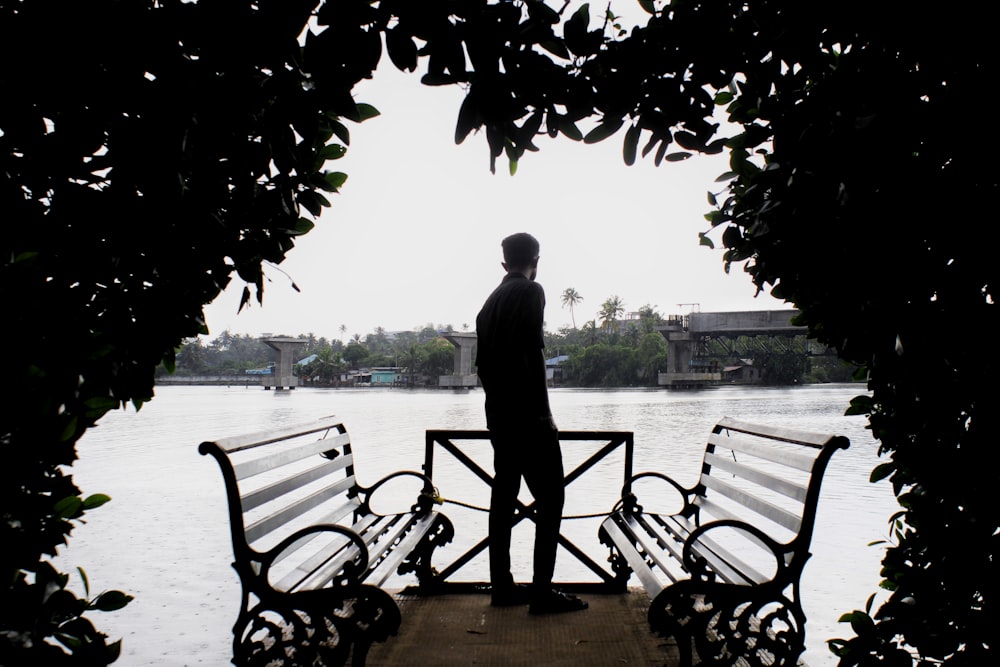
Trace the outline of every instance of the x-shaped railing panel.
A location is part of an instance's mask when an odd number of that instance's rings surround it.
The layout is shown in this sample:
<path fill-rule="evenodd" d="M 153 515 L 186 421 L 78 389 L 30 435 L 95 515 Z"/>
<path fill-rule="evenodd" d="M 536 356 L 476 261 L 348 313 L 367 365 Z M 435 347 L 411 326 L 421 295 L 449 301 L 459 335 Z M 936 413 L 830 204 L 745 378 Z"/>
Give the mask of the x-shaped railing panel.
<path fill-rule="evenodd" d="M 616 491 L 626 488 L 632 476 L 634 440 L 631 431 L 559 431 L 560 443 L 594 444 L 593 452 L 564 475 L 564 487 L 568 488 L 594 469 L 597 464 L 617 453 L 622 455 L 622 481 Z M 424 472 L 434 481 L 435 450 L 441 448 L 466 468 L 488 488 L 492 486 L 493 475 L 466 453 L 460 445 L 459 441 L 478 440 L 489 441 L 489 432 L 485 430 L 426 430 Z M 600 579 L 596 582 L 557 582 L 562 586 L 579 588 L 594 587 L 617 591 L 621 580 L 610 570 L 598 563 L 562 532 L 559 537 L 559 544 Z M 439 570 L 440 581 L 445 585 L 469 586 L 484 585 L 484 582 L 459 582 L 453 575 L 489 547 L 489 537 L 487 533 L 463 553 Z M 518 499 L 513 520 L 515 526 L 525 519 L 534 520 L 534 501 L 526 505 Z M 563 519 L 584 518 L 578 515 L 567 514 Z M 461 499 L 448 498 L 451 503 L 464 504 Z"/>

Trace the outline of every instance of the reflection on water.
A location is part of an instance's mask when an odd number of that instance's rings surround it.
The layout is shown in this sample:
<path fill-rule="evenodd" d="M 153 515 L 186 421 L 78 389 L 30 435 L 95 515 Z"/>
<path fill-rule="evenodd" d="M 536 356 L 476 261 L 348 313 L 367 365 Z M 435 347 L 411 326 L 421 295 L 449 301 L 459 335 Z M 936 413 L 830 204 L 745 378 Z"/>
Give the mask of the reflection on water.
<path fill-rule="evenodd" d="M 199 441 L 332 414 L 342 417 L 355 443 L 358 478 L 366 485 L 399 468 L 419 470 L 423 461 L 425 429 L 485 429 L 481 391 L 418 391 L 373 389 L 269 391 L 243 387 L 160 387 L 154 400 L 137 413 L 131 409 L 107 415 L 81 442 L 74 476 L 85 493 L 107 492 L 115 501 L 89 515 L 85 526 L 78 527 L 61 562 L 65 572 L 79 564 L 87 570 L 93 588 L 123 588 L 137 597 L 123 612 L 93 619 L 103 631 L 125 640 L 121 665 L 227 664 L 230 626 L 239 604 L 238 583 L 233 570 L 222 481 L 215 462 L 196 454 Z M 895 503 L 887 486 L 868 484 L 869 473 L 879 460 L 864 418 L 842 416 L 852 396 L 865 392 L 863 385 L 821 385 L 793 388 L 723 387 L 686 393 L 657 390 L 552 390 L 551 400 L 557 424 L 564 430 L 632 430 L 635 435 L 635 470 L 659 469 L 690 485 L 696 479 L 705 440 L 712 425 L 722 416 L 847 435 L 853 447 L 834 456 L 823 484 L 811 559 L 803 579 L 803 602 L 809 621 L 807 663 L 812 667 L 836 664 L 823 642 L 850 633 L 836 621 L 841 613 L 860 607 L 877 587 L 881 550 L 865 545 L 882 538 Z M 608 510 L 621 485 L 621 463 L 596 468 L 568 490 L 567 514 Z M 489 498 L 480 480 L 435 454 L 435 481 L 444 496 L 484 506 Z M 485 515 L 453 505 L 444 506 L 458 532 L 452 558 L 485 534 Z M 597 542 L 594 520 L 567 521 L 563 532 L 602 564 L 608 553 Z M 531 528 L 523 524 L 514 534 L 522 569 L 516 576 L 528 579 Z M 567 581 L 592 579 L 592 575 L 561 552 L 556 578 Z M 460 580 L 486 579 L 485 556 L 462 569 Z M 489 444 L 482 441 L 469 450 L 485 469 L 491 470 Z M 565 445 L 567 470 L 589 453 Z"/>

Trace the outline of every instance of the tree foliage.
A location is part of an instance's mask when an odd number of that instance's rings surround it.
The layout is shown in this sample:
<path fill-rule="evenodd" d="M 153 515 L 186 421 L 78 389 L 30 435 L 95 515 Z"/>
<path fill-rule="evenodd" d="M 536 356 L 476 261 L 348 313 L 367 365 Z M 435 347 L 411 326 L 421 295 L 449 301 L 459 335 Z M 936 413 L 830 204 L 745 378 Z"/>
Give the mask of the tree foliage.
<path fill-rule="evenodd" d="M 12 385 L 0 422 L 4 462 L 0 469 L 0 572 L 5 583 L 0 588 L 0 661 L 4 664 L 57 664 L 51 656 L 34 660 L 24 656 L 49 652 L 97 664 L 115 659 L 117 647 L 85 620 L 47 605 L 49 580 L 66 584 L 48 562 L 70 533 L 75 516 L 60 510 L 81 495 L 67 470 L 76 458 L 75 442 L 110 408 L 152 399 L 155 368 L 174 366 L 174 351 L 184 339 L 205 332 L 202 307 L 214 299 L 235 274 L 247 283 L 242 302 L 263 298 L 266 266 L 279 264 L 345 180 L 326 165 L 343 154 L 350 138 L 346 121 L 361 121 L 375 112 L 350 96 L 352 85 L 372 72 L 379 60 L 379 35 L 362 29 L 321 32 L 299 43 L 299 37 L 310 18 L 319 26 L 344 19 L 338 12 L 349 3 L 331 3 L 313 16 L 314 2 L 97 2 L 61 4 L 1 0 L 0 5 L 0 91 L 0 209 L 5 215 L 0 290 L 7 312 L 3 335 Z"/>
<path fill-rule="evenodd" d="M 41 603 L 51 555 L 63 544 L 84 501 L 68 473 L 78 437 L 110 408 L 151 399 L 154 370 L 185 338 L 204 332 L 202 309 L 237 275 L 248 283 L 243 302 L 263 296 L 265 269 L 281 261 L 347 178 L 325 166 L 347 149 L 348 125 L 375 112 L 350 94 L 356 82 L 372 74 L 384 51 L 400 70 L 418 71 L 427 85 L 461 84 L 467 95 L 457 114 L 456 141 L 483 132 L 492 169 L 504 154 L 512 173 L 540 133 L 593 143 L 621 135 L 624 162 L 645 158 L 661 164 L 728 150 L 730 167 L 713 194 L 703 243 L 723 245 L 725 266 L 744 265 L 752 281 L 798 307 L 810 334 L 868 372 L 872 399 L 856 401 L 851 410 L 866 414 L 886 460 L 872 475 L 891 482 L 900 502 L 882 572 L 887 598 L 846 616 L 856 636 L 832 644 L 844 664 L 987 664 L 995 641 L 998 520 L 992 493 L 1000 481 L 990 458 L 997 363 L 968 343 L 969 332 L 997 331 L 997 273 L 991 253 L 1000 240 L 987 205 L 998 186 L 997 165 L 983 157 L 983 138 L 972 132 L 999 65 L 992 34 L 998 9 L 991 3 L 941 8 L 898 2 L 801 3 L 794 0 L 640 0 L 649 19 L 629 31 L 612 14 L 591 19 L 588 4 L 534 0 L 141 1 L 61 4 L 0 0 L 0 162 L 0 208 L 6 216 L 0 290 L 8 315 L 3 337 L 15 386 L 0 422 L 5 464 L 0 472 L 1 605 L 0 657 L 9 665 L 45 651 L 111 661 L 117 653 L 84 618 L 61 636 Z M 719 109 L 736 129 L 720 132 Z"/>
<path fill-rule="evenodd" d="M 535 128 L 596 142 L 624 129 L 623 154 L 627 163 L 648 155 L 657 163 L 727 150 L 731 169 L 719 179 L 728 185 L 710 196 L 708 245 L 719 228 L 726 265 L 743 264 L 757 286 L 795 304 L 812 336 L 867 370 L 872 400 L 858 399 L 850 410 L 867 414 L 886 461 L 872 476 L 890 479 L 901 503 L 882 571 L 887 600 L 845 617 L 858 636 L 831 643 L 844 665 L 899 663 L 983 664 L 991 653 L 996 600 L 998 520 L 990 491 L 999 483 L 997 467 L 983 465 L 992 444 L 988 419 L 996 403 L 996 364 L 962 341 L 967 332 L 997 330 L 997 271 L 987 253 L 1000 241 L 998 228 L 980 208 L 998 188 L 997 166 L 980 158 L 981 146 L 953 133 L 968 123 L 983 85 L 997 76 L 998 58 L 989 34 L 998 10 L 917 11 L 905 3 L 803 3 L 769 0 L 743 2 L 678 0 L 668 4 L 644 2 L 650 20 L 627 34 L 594 35 L 582 5 L 563 25 L 565 51 L 538 43 L 555 57 L 530 69 L 511 67 L 504 51 L 502 67 L 476 68 L 459 121 L 460 136 L 482 127 L 494 156 L 505 150 L 512 163 L 523 157 Z M 723 133 L 714 118 L 715 105 L 723 106 L 736 131 Z M 588 117 L 598 124 L 583 137 L 575 124 Z M 514 64 L 531 59 L 519 44 Z M 951 220 L 961 220 L 965 234 L 956 233 Z"/>

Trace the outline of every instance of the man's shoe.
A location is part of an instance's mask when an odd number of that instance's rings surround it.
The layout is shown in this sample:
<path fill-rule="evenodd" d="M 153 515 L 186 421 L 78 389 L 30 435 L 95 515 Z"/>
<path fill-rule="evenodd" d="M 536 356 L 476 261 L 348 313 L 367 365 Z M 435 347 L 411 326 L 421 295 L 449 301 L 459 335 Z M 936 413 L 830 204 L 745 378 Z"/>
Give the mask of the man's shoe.
<path fill-rule="evenodd" d="M 551 590 L 543 594 L 532 598 L 529 607 L 529 613 L 534 615 L 563 613 L 584 610 L 588 608 L 589 604 L 585 601 L 575 596 L 557 591 Z"/>
<path fill-rule="evenodd" d="M 517 584 L 500 588 L 493 591 L 491 595 L 491 606 L 496 607 L 508 607 L 524 605 L 529 603 L 530 599 L 530 587 L 524 584 Z"/>

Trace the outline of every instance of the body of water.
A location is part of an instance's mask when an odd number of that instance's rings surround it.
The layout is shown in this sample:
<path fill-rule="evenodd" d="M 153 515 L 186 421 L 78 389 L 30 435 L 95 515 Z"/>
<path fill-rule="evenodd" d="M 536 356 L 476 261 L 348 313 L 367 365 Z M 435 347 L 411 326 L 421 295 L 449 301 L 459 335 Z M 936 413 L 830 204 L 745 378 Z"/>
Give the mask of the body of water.
<path fill-rule="evenodd" d="M 111 614 L 91 613 L 93 622 L 113 639 L 124 639 L 121 665 L 228 665 L 232 627 L 240 602 L 239 582 L 234 571 L 223 482 L 215 461 L 196 452 L 201 441 L 334 414 L 342 418 L 353 438 L 359 482 L 370 485 L 385 474 L 402 469 L 421 470 L 426 429 L 484 429 L 482 391 L 356 389 L 268 391 L 255 387 L 166 386 L 157 388 L 156 398 L 137 412 L 130 408 L 107 415 L 79 443 L 80 460 L 72 471 L 84 494 L 108 493 L 113 501 L 88 515 L 58 559 L 64 572 L 79 566 L 87 571 L 93 593 L 115 587 L 137 597 L 127 608 Z M 549 394 L 557 424 L 564 430 L 619 430 L 635 432 L 635 471 L 660 470 L 689 486 L 696 480 L 702 451 L 711 427 L 721 416 L 846 435 L 853 446 L 834 455 L 823 484 L 810 560 L 802 581 L 803 604 L 808 618 L 806 662 L 812 667 L 828 667 L 836 664 L 824 641 L 850 635 L 850 628 L 836 621 L 842 613 L 861 607 L 877 587 L 882 548 L 868 545 L 888 535 L 888 520 L 896 505 L 888 484 L 871 485 L 867 478 L 878 461 L 877 448 L 863 417 L 842 416 L 851 398 L 865 391 L 863 385 L 842 384 L 779 388 L 725 386 L 700 391 L 555 389 Z M 567 495 L 567 515 L 606 511 L 621 485 L 621 465 L 583 477 Z M 443 510 L 456 524 L 456 541 L 435 555 L 437 563 L 450 562 L 484 534 L 485 515 L 446 502 Z M 488 495 L 477 480 L 449 478 L 451 467 L 435 458 L 434 480 L 444 497 L 485 505 Z M 608 550 L 597 542 L 595 522 L 567 521 L 563 531 L 603 564 Z M 530 527 L 526 521 L 515 534 L 515 577 L 530 580 Z M 557 565 L 557 581 L 584 581 L 589 573 L 561 551 Z M 459 581 L 487 579 L 485 554 L 460 571 Z M 488 441 L 471 446 L 470 455 L 491 470 Z M 564 452 L 568 470 L 588 453 L 567 442 Z"/>

